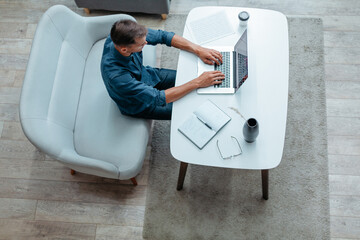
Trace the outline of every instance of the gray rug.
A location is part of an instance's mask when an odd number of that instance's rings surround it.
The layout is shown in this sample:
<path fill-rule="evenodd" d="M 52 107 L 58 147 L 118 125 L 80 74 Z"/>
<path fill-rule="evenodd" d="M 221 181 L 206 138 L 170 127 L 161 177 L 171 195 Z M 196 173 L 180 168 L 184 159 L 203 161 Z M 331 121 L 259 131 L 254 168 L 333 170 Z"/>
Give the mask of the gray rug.
<path fill-rule="evenodd" d="M 176 190 L 179 167 L 179 162 L 172 157 L 169 149 L 170 121 L 157 121 L 154 126 L 148 188 L 143 235 L 147 239 L 161 240 L 178 239 L 222 239 L 330 239 L 329 222 L 329 207 L 326 114 L 325 88 L 323 77 L 323 42 L 322 23 L 320 19 L 306 18 L 289 18 L 290 64 L 289 97 L 286 137 L 282 162 L 278 167 L 270 171 L 269 201 L 262 200 L 260 171 L 238 170 L 189 165 L 182 192 Z M 181 35 L 185 19 L 184 15 L 170 15 L 165 28 Z M 177 51 L 164 47 L 162 55 L 162 66 L 176 69 Z"/>

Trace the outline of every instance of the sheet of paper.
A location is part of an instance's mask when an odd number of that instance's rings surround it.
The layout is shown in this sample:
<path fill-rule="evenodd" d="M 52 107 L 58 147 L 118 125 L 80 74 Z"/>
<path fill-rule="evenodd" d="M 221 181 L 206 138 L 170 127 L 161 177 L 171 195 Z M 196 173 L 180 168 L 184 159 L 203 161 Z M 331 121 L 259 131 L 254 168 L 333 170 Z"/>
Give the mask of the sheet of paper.
<path fill-rule="evenodd" d="M 206 17 L 198 19 L 188 23 L 189 30 L 194 37 L 196 43 L 201 44 L 207 43 L 235 33 L 235 32 L 230 23 L 224 11 L 221 11 Z"/>

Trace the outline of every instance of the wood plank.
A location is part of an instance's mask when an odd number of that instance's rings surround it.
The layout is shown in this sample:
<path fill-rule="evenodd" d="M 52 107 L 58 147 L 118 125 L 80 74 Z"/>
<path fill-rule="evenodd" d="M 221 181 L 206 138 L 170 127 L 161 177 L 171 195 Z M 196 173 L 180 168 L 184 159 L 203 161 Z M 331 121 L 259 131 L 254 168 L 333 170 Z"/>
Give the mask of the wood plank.
<path fill-rule="evenodd" d="M 26 37 L 27 27 L 28 29 L 28 24 L 24 23 L 11 23 L 5 22 L 7 23 L 1 22 L 0 23 L 0 34 L 1 38 L 19 38 L 21 39 Z"/>
<path fill-rule="evenodd" d="M 108 184 L 127 185 L 132 186 L 131 180 L 124 180 L 120 181 L 116 179 L 103 178 L 101 177 L 85 174 L 78 172 L 74 175 L 70 175 L 70 169 L 59 162 L 55 160 L 43 160 L 45 161 L 34 160 L 23 158 L 25 159 L 0 159 L 0 176 L 3 178 L 13 178 L 22 179 L 43 180 L 62 181 L 81 182 L 91 182 Z M 139 185 L 146 185 L 148 176 L 147 174 L 148 170 L 148 166 L 144 164 L 144 166 L 139 176 L 136 177 Z"/>
<path fill-rule="evenodd" d="M 96 224 L 89 224 L 67 223 L 63 222 L 41 221 L 15 220 L 16 219 L 0 219 L 0 227 L 1 239 L 15 239 L 19 240 L 21 239 L 28 240 L 51 239 L 82 240 L 93 240 L 95 235 L 96 228 Z"/>
<path fill-rule="evenodd" d="M 360 99 L 327 99 L 327 116 L 330 117 L 342 117 L 355 118 L 359 116 L 360 116 Z"/>
<path fill-rule="evenodd" d="M 360 118 L 358 117 L 355 118 L 351 117 L 328 117 L 327 121 L 328 131 L 328 135 L 337 136 L 360 136 Z"/>
<path fill-rule="evenodd" d="M 0 69 L 13 70 L 25 70 L 28 60 L 29 55 L 15 54 L 4 54 L 0 53 Z"/>
<path fill-rule="evenodd" d="M 22 87 L 25 74 L 25 70 L 16 70 L 15 72 L 15 76 L 14 80 L 13 87 L 20 87 L 20 88 Z"/>
<path fill-rule="evenodd" d="M 360 176 L 340 175 L 329 175 L 329 180 L 330 186 L 329 190 L 331 198 L 333 195 L 354 196 L 360 196 Z"/>
<path fill-rule="evenodd" d="M 0 87 L 0 103 L 5 104 L 19 104 L 20 98 L 21 89 L 20 88 L 8 87 Z"/>
<path fill-rule="evenodd" d="M 19 122 L 11 122 L 7 121 L 5 122 L 4 123 L 3 130 L 1 135 L 1 139 L 14 140 L 28 141 L 27 140 L 27 139 L 23 132 L 23 131 Z M 0 100 L 2 95 L 0 93 Z M 1 87 L 0 89 L 1 91 Z"/>
<path fill-rule="evenodd" d="M 4 122 L 2 121 L 0 121 L 0 137 L 3 131 Z"/>
<path fill-rule="evenodd" d="M 27 5 L 27 7 L 20 8 L 14 5 L 8 5 L 7 3 L 7 5 L 0 7 L 0 22 L 7 23 L 38 23 L 41 17 L 45 11 L 45 9 L 41 9 L 33 8 L 30 7 L 31 4 Z"/>
<path fill-rule="evenodd" d="M 145 206 L 146 188 L 147 187 L 138 185 L 138 186 L 107 183 L 79 182 L 40 180 L 28 179 L 22 179 L 0 178 L 0 188 L 1 196 L 7 198 L 36 199 L 59 201 L 67 201 L 99 203 L 106 203 L 128 205 L 136 205 Z"/>
<path fill-rule="evenodd" d="M 19 121 L 19 117 L 18 106 L 17 104 L 7 104 L 9 103 L 4 104 L 0 103 L 0 121 Z"/>
<path fill-rule="evenodd" d="M 330 213 L 332 216 L 353 217 L 360 217 L 360 196 L 340 196 L 333 195 L 330 199 L 330 204 L 331 208 L 330 209 Z"/>
<path fill-rule="evenodd" d="M 0 218 L 20 219 L 24 219 L 33 220 L 35 216 L 35 213 L 37 201 L 35 200 L 22 199 L 6 198 L 0 198 Z"/>
<path fill-rule="evenodd" d="M 32 41 L 32 39 L 20 39 L 4 38 L 0 38 L 0 53 L 3 54 L 21 54 L 28 55 L 30 52 Z"/>
<path fill-rule="evenodd" d="M 325 80 L 328 81 L 341 80 L 356 81 L 360 81 L 360 69 L 358 65 L 338 64 L 331 64 L 329 63 L 325 65 Z"/>
<path fill-rule="evenodd" d="M 127 239 L 136 240 L 142 240 L 142 227 L 123 226 L 105 225 L 104 225 L 100 224 L 102 225 L 97 225 L 96 234 L 96 240 L 129 240 Z"/>
<path fill-rule="evenodd" d="M 118 183 L 117 180 L 102 178 L 90 175 L 78 173 L 74 176 L 70 174 L 70 169 L 66 167 L 62 164 L 55 160 L 51 161 L 43 161 L 27 159 L 0 159 L 0 176 L 3 178 L 13 178 L 22 179 L 43 180 L 66 181 L 87 182 Z"/>
<path fill-rule="evenodd" d="M 329 174 L 334 175 L 351 175 L 360 176 L 360 156 L 337 155 L 336 155 L 330 155 L 328 156 L 329 162 Z"/>
<path fill-rule="evenodd" d="M 18 9 L 24 8 L 33 9 L 43 9 L 44 11 L 50 7 L 54 5 L 59 4 L 64 5 L 71 8 L 76 7 L 76 5 L 74 1 L 64 0 L 26 0 L 28 1 L 20 0 L 1 0 L 0 2 L 0 6 L 3 7 L 13 8 Z"/>
<path fill-rule="evenodd" d="M 355 32 L 335 31 L 325 31 L 324 34 L 324 46 L 327 47 L 338 47 L 359 48 L 360 46 L 360 32 Z"/>
<path fill-rule="evenodd" d="M 356 136 L 328 136 L 328 152 L 329 154 L 338 155 L 360 155 L 360 147 L 359 149 L 360 143 L 360 137 Z"/>
<path fill-rule="evenodd" d="M 65 222 L 88 223 L 105 224 L 127 226 L 142 227 L 145 207 L 143 206 L 128 206 L 117 204 L 84 203 L 80 202 L 76 203 L 72 202 L 52 201 L 40 201 L 38 202 L 35 220 L 58 221 Z"/>
<path fill-rule="evenodd" d="M 35 24 L 33 23 L 29 23 L 27 27 L 26 36 L 26 38 L 31 39 L 33 39 L 36 31 L 37 26 L 36 22 Z"/>
<path fill-rule="evenodd" d="M 17 159 L 32 159 L 43 160 L 45 159 L 45 155 L 33 146 L 30 142 L 26 141 L 22 141 L 4 140 L 0 139 L 0 158 Z"/>
<path fill-rule="evenodd" d="M 325 47 L 324 50 L 325 55 L 324 58 L 325 63 L 336 64 L 360 64 L 360 48 L 355 47 L 349 48 L 329 47 Z"/>
<path fill-rule="evenodd" d="M 353 31 L 360 32 L 360 24 L 354 24 L 356 23 L 360 23 L 360 15 L 350 16 L 343 15 L 339 16 L 333 15 L 328 15 L 326 16 L 322 16 L 324 31 L 329 31 L 348 32 Z"/>
<path fill-rule="evenodd" d="M 346 239 L 346 238 L 351 239 L 357 239 L 360 235 L 360 218 L 342 217 L 331 216 L 331 222 L 330 220 L 331 225 L 330 230 L 331 228 L 331 237 L 337 238 L 341 238 Z"/>
<path fill-rule="evenodd" d="M 1 69 L 0 70 L 0 87 L 4 87 L 9 86 L 7 87 L 13 86 L 15 80 L 15 76 L 16 72 L 15 70 Z"/>
<path fill-rule="evenodd" d="M 326 95 L 327 99 L 331 99 L 329 98 L 336 99 L 340 98 L 343 99 L 360 99 L 360 81 L 342 81 L 340 80 L 338 81 L 334 80 L 336 81 L 326 81 Z"/>

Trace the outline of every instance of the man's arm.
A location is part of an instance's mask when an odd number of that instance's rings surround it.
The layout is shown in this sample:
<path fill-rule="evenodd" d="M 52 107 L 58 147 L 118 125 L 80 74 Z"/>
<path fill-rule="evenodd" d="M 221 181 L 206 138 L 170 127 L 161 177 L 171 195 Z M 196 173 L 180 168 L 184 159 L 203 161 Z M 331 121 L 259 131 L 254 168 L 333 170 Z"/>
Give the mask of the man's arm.
<path fill-rule="evenodd" d="M 195 44 L 184 38 L 180 36 L 175 34 L 172 39 L 171 42 L 171 46 L 183 50 L 196 54 L 202 61 L 208 64 L 212 65 L 216 63 L 220 65 L 222 62 L 222 56 L 219 52 L 215 50 L 202 47 L 199 45 Z"/>
<path fill-rule="evenodd" d="M 221 82 L 225 77 L 225 76 L 222 72 L 218 71 L 208 71 L 210 72 L 205 72 L 198 77 L 180 86 L 170 88 L 166 90 L 165 91 L 166 104 L 167 103 L 173 102 L 181 98 L 192 91 L 198 88 L 202 87 L 206 87 L 217 84 L 221 83 Z"/>
<path fill-rule="evenodd" d="M 220 84 L 225 77 L 223 73 L 219 71 L 208 71 L 210 72 L 205 72 L 198 77 L 180 86 L 175 87 L 165 90 L 165 97 L 167 103 L 173 102 L 181 98 L 192 91 L 198 88 L 206 87 L 217 84 Z M 171 41 L 171 46 L 183 50 L 196 54 L 202 61 L 208 64 L 213 65 L 214 63 L 221 64 L 222 62 L 222 55 L 218 51 L 211 49 L 205 48 L 193 43 L 186 39 L 182 37 L 175 34 Z"/>

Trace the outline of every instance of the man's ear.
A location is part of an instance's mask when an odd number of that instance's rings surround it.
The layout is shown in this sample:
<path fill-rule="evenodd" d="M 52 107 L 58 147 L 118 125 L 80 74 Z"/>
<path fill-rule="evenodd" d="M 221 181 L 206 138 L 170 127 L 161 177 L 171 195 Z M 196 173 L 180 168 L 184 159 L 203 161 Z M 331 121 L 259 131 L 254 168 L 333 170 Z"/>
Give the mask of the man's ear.
<path fill-rule="evenodd" d="M 128 53 L 128 51 L 127 47 L 123 46 L 114 45 L 117 50 L 121 53 L 124 54 Z"/>
<path fill-rule="evenodd" d="M 121 52 L 124 53 L 128 53 L 128 48 L 123 46 L 122 46 L 120 47 L 119 47 Z"/>

